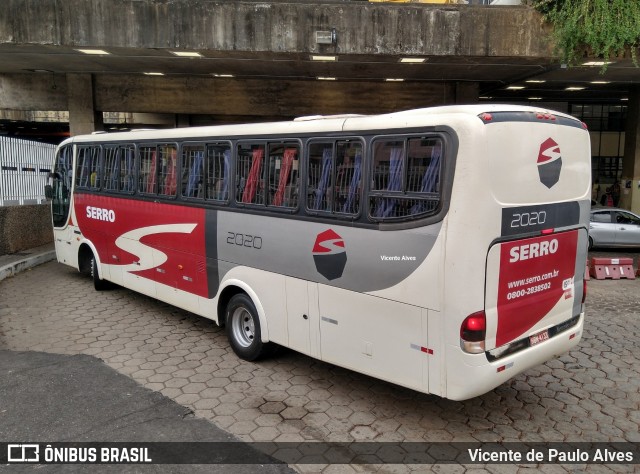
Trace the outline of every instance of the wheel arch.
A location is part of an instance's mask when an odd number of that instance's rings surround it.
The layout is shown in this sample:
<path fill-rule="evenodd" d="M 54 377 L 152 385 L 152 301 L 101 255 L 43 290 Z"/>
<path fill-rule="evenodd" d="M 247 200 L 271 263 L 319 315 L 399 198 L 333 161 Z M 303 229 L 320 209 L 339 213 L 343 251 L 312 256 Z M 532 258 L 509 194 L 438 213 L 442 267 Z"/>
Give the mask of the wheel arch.
<path fill-rule="evenodd" d="M 226 323 L 226 309 L 227 305 L 233 296 L 239 293 L 245 293 L 252 301 L 257 311 L 260 324 L 261 336 L 262 342 L 269 342 L 269 331 L 264 309 L 255 291 L 249 285 L 242 281 L 234 279 L 231 279 L 224 282 L 221 288 L 217 304 L 218 324 L 223 327 Z"/>
<path fill-rule="evenodd" d="M 97 250 L 91 241 L 85 240 L 80 244 L 78 251 L 78 270 L 82 273 L 90 274 L 91 268 L 91 257 L 93 256 L 96 260 L 98 272 L 98 276 L 102 279 L 102 271 L 100 258 Z"/>

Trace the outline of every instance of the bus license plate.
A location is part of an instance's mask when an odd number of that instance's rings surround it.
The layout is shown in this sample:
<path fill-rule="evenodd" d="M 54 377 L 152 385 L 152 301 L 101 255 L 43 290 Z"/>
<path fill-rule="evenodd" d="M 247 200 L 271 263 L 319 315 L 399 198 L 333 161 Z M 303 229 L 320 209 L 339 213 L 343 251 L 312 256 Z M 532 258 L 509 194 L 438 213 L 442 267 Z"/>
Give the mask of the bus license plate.
<path fill-rule="evenodd" d="M 548 340 L 549 338 L 548 330 L 545 330 L 531 336 L 530 337 L 530 346 L 533 346 L 541 342 Z"/>

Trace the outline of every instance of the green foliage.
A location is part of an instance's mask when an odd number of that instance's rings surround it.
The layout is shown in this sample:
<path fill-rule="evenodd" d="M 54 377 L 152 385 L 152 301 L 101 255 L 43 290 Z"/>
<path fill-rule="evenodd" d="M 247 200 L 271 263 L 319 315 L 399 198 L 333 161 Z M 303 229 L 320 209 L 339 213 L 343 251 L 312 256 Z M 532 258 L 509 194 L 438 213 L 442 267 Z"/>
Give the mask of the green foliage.
<path fill-rule="evenodd" d="M 553 33 L 559 52 L 566 63 L 573 64 L 587 56 L 609 60 L 613 58 L 631 55 L 633 62 L 637 66 L 637 53 L 640 46 L 640 0 L 530 0 L 529 3 L 542 13 L 547 21 L 553 25 L 554 29 Z"/>

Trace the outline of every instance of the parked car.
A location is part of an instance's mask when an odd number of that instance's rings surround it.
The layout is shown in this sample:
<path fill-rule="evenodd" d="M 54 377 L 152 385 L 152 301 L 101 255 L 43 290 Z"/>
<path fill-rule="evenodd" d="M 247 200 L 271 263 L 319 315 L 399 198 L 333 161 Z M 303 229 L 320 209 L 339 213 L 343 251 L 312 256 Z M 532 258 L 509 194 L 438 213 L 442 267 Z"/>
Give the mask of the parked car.
<path fill-rule="evenodd" d="M 640 216 L 626 210 L 616 208 L 605 207 L 601 208 L 592 208 L 590 216 L 589 237 L 589 249 L 596 247 L 640 247 Z"/>

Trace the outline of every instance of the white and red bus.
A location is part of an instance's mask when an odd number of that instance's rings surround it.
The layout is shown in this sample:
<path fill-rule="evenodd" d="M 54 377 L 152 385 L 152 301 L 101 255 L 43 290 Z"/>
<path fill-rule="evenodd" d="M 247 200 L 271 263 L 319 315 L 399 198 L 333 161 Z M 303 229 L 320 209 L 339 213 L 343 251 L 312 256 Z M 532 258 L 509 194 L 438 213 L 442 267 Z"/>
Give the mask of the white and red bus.
<path fill-rule="evenodd" d="M 69 138 L 58 147 L 51 190 L 57 260 L 92 276 L 97 290 L 111 282 L 209 318 L 226 327 L 231 346 L 240 357 L 251 361 L 265 355 L 275 344 L 412 389 L 454 399 L 465 399 L 485 393 L 521 372 L 566 352 L 579 342 L 583 326 L 584 280 L 590 200 L 590 141 L 585 125 L 566 114 L 502 104 L 429 108 L 375 116 L 307 117 L 288 122 L 99 134 Z"/>

